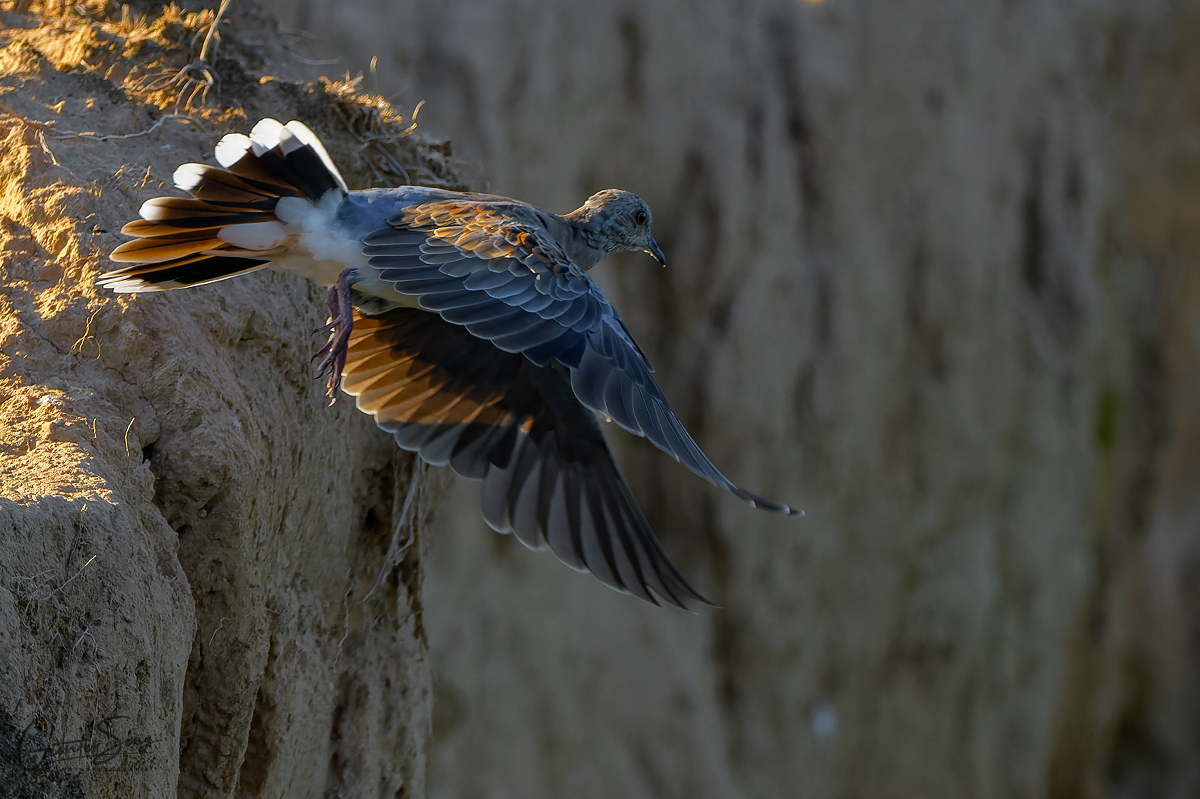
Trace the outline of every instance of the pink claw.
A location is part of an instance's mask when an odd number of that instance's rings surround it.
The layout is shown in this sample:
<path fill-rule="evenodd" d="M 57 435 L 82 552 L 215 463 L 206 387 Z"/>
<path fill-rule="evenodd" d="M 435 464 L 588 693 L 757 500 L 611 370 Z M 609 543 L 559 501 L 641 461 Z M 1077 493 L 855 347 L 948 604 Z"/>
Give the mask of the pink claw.
<path fill-rule="evenodd" d="M 354 269 L 346 269 L 340 275 L 335 285 L 330 288 L 327 300 L 330 313 L 330 320 L 327 324 L 315 329 L 314 334 L 332 332 L 329 341 L 314 354 L 312 360 L 323 357 L 318 367 L 318 377 L 328 375 L 327 387 L 332 406 L 336 401 L 336 393 L 341 384 L 341 380 L 348 353 L 348 343 L 353 327 L 353 311 L 350 292 Z"/>

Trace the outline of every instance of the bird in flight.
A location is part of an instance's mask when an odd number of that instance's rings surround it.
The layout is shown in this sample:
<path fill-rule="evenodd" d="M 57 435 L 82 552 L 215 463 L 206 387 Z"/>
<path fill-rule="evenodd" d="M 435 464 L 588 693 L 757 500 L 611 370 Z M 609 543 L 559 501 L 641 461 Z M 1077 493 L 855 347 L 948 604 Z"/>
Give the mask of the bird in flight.
<path fill-rule="evenodd" d="M 329 285 L 330 341 L 318 352 L 331 396 L 341 388 L 405 449 L 481 484 L 482 516 L 495 531 L 513 534 L 530 549 L 548 549 L 570 568 L 591 573 L 605 584 L 656 604 L 660 601 L 686 609 L 693 602 L 708 603 L 671 562 L 635 501 L 607 446 L 598 416 L 650 441 L 689 470 L 754 506 L 787 515 L 803 512 L 733 485 L 705 456 L 672 411 L 642 351 L 588 271 L 613 251 L 644 251 L 665 265 L 665 258 L 651 235 L 651 211 L 638 196 L 621 190 L 601 190 L 573 212 L 560 216 L 502 196 L 410 186 L 350 191 L 316 134 L 301 122 L 264 119 L 249 134 L 223 136 L 214 153 L 219 166 L 186 163 L 174 173 L 174 184 L 191 197 L 156 197 L 121 232 L 134 238 L 110 253 L 123 267 L 99 276 L 98 283 L 116 292 L 156 291 L 206 284 L 270 266 Z"/>

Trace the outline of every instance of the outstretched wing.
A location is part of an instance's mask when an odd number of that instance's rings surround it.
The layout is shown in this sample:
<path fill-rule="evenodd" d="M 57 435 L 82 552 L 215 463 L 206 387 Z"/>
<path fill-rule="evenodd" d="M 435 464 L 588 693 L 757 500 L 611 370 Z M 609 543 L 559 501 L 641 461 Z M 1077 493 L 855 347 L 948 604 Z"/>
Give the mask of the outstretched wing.
<path fill-rule="evenodd" d="M 706 602 L 670 561 L 632 497 L 613 460 L 594 417 L 573 397 L 566 369 L 558 364 L 538 365 L 521 355 L 507 352 L 432 313 L 400 307 L 375 318 L 356 312 L 342 386 L 400 445 L 436 465 L 450 465 L 459 475 L 482 481 L 482 513 L 493 530 L 513 533 L 530 549 L 549 549 L 564 563 L 579 571 L 589 571 L 608 586 L 655 603 L 655 597 L 685 609 L 691 601 Z"/>
<path fill-rule="evenodd" d="M 569 369 L 571 388 L 582 403 L 633 433 L 645 437 L 694 473 L 753 505 L 786 514 L 803 512 L 743 490 L 724 477 L 700 450 L 671 409 L 639 347 L 598 287 L 571 261 L 532 208 L 513 201 L 464 199 L 418 204 L 388 219 L 388 227 L 369 233 L 363 241 L 368 262 L 400 293 L 417 297 L 420 305 L 508 353 L 520 353 L 538 366 L 557 361 Z"/>

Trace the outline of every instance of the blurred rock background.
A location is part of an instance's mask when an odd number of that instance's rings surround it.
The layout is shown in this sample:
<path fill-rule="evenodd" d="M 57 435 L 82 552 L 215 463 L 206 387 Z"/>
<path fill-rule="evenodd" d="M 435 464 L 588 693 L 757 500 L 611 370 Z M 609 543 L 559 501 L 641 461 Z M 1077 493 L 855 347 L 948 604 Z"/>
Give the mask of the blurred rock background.
<path fill-rule="evenodd" d="M 315 50 L 405 108 L 424 100 L 422 126 L 452 139 L 473 186 L 566 212 L 598 188 L 626 187 L 649 201 L 669 269 L 638 256 L 612 260 L 596 271 L 650 357 L 675 408 L 714 461 L 739 483 L 808 510 L 806 520 L 778 519 L 743 506 L 698 481 L 644 443 L 613 433 L 635 492 L 685 572 L 722 607 L 692 616 L 644 607 L 484 529 L 474 486 L 458 486 L 440 513 L 423 601 L 436 689 L 429 795 L 439 797 L 1184 797 L 1200 792 L 1200 638 L 1200 9 L 1196 0 L 985 0 L 967 5 L 946 0 L 467 2 L 269 0 L 285 24 L 316 32 Z"/>

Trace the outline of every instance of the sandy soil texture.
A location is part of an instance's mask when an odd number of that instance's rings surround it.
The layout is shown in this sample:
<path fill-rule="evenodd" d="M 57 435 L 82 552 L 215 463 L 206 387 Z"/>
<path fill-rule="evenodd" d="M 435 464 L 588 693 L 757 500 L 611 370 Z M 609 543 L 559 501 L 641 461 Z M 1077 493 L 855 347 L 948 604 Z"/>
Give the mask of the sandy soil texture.
<path fill-rule="evenodd" d="M 325 140 L 353 187 L 413 181 L 455 187 L 446 144 L 411 132 L 411 119 L 349 84 L 312 80 L 298 40 L 248 3 L 236 3 L 214 32 L 214 14 L 158 7 L 142 15 L 112 4 L 6 4 L 0 10 L 0 355 L 0 782 L 5 796 L 106 796 L 360 795 L 363 785 L 390 795 L 422 796 L 430 700 L 419 596 L 421 537 L 431 493 L 423 471 L 346 401 L 329 408 L 308 362 L 319 342 L 310 331 L 324 321 L 323 289 L 286 275 L 260 273 L 184 292 L 118 297 L 95 289 L 94 281 L 142 201 L 171 189 L 170 174 L 183 161 L 208 161 L 219 136 L 267 116 L 303 119 Z"/>

